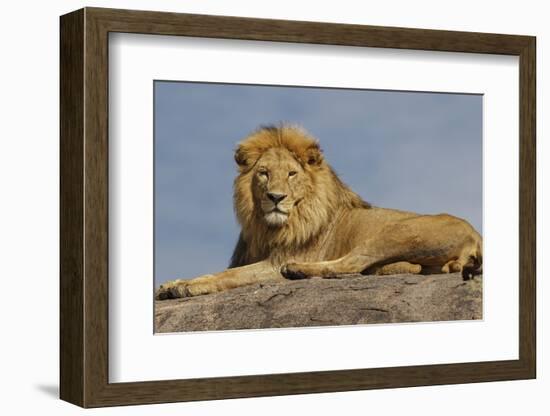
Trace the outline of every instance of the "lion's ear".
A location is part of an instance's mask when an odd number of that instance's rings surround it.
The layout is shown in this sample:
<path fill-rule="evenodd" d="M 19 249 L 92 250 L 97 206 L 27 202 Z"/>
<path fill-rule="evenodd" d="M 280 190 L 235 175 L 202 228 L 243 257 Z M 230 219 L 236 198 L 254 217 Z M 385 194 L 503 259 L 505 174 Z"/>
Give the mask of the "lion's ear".
<path fill-rule="evenodd" d="M 323 160 L 322 149 L 318 146 L 320 145 L 315 144 L 315 145 L 308 148 L 305 153 L 305 162 L 309 165 L 313 166 L 317 166 L 321 164 Z"/>
<path fill-rule="evenodd" d="M 245 150 L 242 146 L 239 146 L 236 150 L 234 154 L 234 158 L 240 170 L 242 171 L 246 170 L 248 166 L 248 162 L 249 158 L 246 151 Z"/>

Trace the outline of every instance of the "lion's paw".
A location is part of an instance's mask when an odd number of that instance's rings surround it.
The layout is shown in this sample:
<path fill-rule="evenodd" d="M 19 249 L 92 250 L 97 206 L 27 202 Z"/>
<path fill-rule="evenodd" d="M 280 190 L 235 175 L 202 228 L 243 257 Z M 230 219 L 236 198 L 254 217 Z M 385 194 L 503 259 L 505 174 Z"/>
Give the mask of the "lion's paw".
<path fill-rule="evenodd" d="M 219 286 L 212 280 L 214 276 L 212 275 L 205 275 L 189 280 L 180 279 L 167 282 L 161 285 L 155 294 L 155 299 L 159 300 L 192 297 L 214 293 L 220 291 Z"/>
<path fill-rule="evenodd" d="M 292 280 L 297 280 L 306 279 L 310 277 L 300 269 L 299 265 L 295 263 L 290 263 L 283 266 L 280 271 L 283 276 L 287 279 Z"/>
<path fill-rule="evenodd" d="M 179 280 L 175 280 L 177 281 L 168 282 L 161 285 L 155 294 L 155 300 L 161 300 L 183 298 L 191 296 L 191 294 L 188 289 L 188 282 Z"/>

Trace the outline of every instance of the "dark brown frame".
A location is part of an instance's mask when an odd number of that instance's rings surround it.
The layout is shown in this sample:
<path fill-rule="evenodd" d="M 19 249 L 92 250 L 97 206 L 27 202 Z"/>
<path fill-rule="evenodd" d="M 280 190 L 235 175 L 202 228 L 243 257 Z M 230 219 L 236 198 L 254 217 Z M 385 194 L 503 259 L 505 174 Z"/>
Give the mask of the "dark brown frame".
<path fill-rule="evenodd" d="M 535 162 L 536 93 L 535 86 L 536 41 L 534 37 L 523 36 L 306 22 L 92 8 L 85 8 L 60 17 L 60 56 L 61 76 L 60 105 L 61 153 L 60 338 L 60 395 L 63 400 L 85 407 L 90 407 L 327 392 L 536 378 L 536 298 L 535 255 L 536 251 Z M 520 68 L 520 177 L 519 360 L 280 374 L 126 383 L 109 383 L 108 374 L 108 38 L 109 32 L 118 32 L 288 42 L 512 55 L 519 56 Z"/>

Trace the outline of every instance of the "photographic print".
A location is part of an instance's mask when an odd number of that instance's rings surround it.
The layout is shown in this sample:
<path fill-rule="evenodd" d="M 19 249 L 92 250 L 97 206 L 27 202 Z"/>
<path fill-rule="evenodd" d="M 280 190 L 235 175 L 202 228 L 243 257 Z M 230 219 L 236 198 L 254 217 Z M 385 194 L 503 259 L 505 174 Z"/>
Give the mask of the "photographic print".
<path fill-rule="evenodd" d="M 475 94 L 168 81 L 154 81 L 154 285 L 156 333 L 444 321 L 482 319 L 482 95 Z"/>

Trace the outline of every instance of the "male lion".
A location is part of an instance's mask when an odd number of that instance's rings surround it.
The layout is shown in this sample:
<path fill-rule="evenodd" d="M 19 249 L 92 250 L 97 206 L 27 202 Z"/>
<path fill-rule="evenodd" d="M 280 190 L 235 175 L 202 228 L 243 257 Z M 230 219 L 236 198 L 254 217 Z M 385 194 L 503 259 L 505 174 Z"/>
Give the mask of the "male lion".
<path fill-rule="evenodd" d="M 371 206 L 344 184 L 324 159 L 317 141 L 300 128 L 286 125 L 262 127 L 241 142 L 234 155 L 240 172 L 234 181 L 234 208 L 242 229 L 231 260 L 230 268 L 220 273 L 198 277 L 191 280 L 180 279 L 161 285 L 156 294 L 157 299 L 175 298 L 202 295 L 260 282 L 319 277 L 324 278 L 343 278 L 350 274 L 441 273 L 461 272 L 466 280 L 480 269 L 482 261 L 482 239 L 474 228 L 464 220 L 447 214 L 425 215 Z"/>

